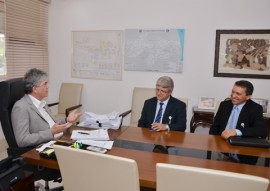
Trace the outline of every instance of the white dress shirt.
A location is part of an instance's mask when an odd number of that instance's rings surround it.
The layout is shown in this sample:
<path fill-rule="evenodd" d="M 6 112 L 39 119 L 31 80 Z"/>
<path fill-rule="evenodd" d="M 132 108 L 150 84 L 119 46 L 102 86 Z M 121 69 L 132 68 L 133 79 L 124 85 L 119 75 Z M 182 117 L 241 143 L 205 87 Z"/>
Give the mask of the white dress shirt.
<path fill-rule="evenodd" d="M 45 100 L 41 100 L 41 101 L 37 99 L 31 95 L 29 93 L 29 96 L 35 106 L 38 110 L 42 116 L 48 123 L 51 129 L 55 123 L 55 122 L 52 118 L 48 113 L 45 108 L 46 104 L 46 101 Z M 62 135 L 63 135 L 62 131 L 61 133 L 55 134 L 54 137 L 56 138 Z"/>

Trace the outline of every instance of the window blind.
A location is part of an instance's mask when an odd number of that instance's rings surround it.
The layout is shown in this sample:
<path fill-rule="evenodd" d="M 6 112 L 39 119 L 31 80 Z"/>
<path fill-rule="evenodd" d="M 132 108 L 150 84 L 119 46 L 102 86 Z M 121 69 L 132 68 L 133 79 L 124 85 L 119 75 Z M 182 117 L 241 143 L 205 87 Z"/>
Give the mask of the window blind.
<path fill-rule="evenodd" d="M 18 77 L 22 77 L 28 69 L 33 68 L 37 68 L 48 72 L 48 7 L 49 1 L 43 0 L 5 0 L 6 12 L 6 51 L 7 79 Z"/>
<path fill-rule="evenodd" d="M 0 33 L 3 33 L 4 35 L 5 29 L 5 16 L 4 5 L 4 1 L 2 0 L 0 0 Z"/>

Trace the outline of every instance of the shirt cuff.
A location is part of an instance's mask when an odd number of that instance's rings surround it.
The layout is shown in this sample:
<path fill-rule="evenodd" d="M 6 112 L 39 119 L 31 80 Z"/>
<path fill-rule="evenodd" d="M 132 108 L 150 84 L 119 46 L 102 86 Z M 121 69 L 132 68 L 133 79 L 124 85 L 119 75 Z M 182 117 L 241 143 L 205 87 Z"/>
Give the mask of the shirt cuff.
<path fill-rule="evenodd" d="M 242 136 L 242 132 L 238 129 L 235 129 L 237 137 L 238 136 Z"/>

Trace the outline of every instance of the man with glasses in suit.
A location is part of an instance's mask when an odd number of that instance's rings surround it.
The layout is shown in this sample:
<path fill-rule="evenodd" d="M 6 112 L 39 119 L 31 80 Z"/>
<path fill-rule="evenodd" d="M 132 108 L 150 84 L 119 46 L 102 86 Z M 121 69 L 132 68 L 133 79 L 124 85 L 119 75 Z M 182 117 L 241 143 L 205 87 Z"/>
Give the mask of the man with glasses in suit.
<path fill-rule="evenodd" d="M 65 130 L 71 126 L 81 115 L 81 113 L 75 110 L 70 113 L 67 118 L 63 119 L 60 121 L 55 121 L 44 99 L 48 96 L 48 89 L 49 89 L 47 73 L 38 69 L 31 69 L 27 71 L 24 77 L 24 81 L 25 95 L 19 100 L 14 104 L 11 115 L 12 124 L 15 137 L 17 143 L 19 147 L 30 147 L 38 145 L 49 141 L 60 135 Z"/>
<path fill-rule="evenodd" d="M 158 79 L 156 83 L 156 96 L 145 101 L 141 114 L 141 116 L 138 122 L 138 127 L 149 128 L 154 131 L 164 131 L 169 130 L 176 131 L 180 131 L 184 132 L 186 129 L 186 104 L 183 102 L 175 98 L 171 95 L 174 87 L 174 83 L 172 79 L 168 76 L 163 76 Z"/>

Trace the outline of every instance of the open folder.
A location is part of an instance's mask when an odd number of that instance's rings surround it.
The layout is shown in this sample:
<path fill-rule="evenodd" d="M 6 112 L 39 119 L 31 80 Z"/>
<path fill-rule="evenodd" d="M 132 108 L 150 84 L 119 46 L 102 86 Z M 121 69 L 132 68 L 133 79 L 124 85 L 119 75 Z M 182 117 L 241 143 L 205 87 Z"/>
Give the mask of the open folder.
<path fill-rule="evenodd" d="M 270 142 L 265 139 L 261 138 L 247 137 L 241 137 L 233 136 L 228 139 L 228 140 L 230 144 L 234 145 L 243 146 L 258 147 L 265 148 L 269 148 L 270 146 Z"/>

